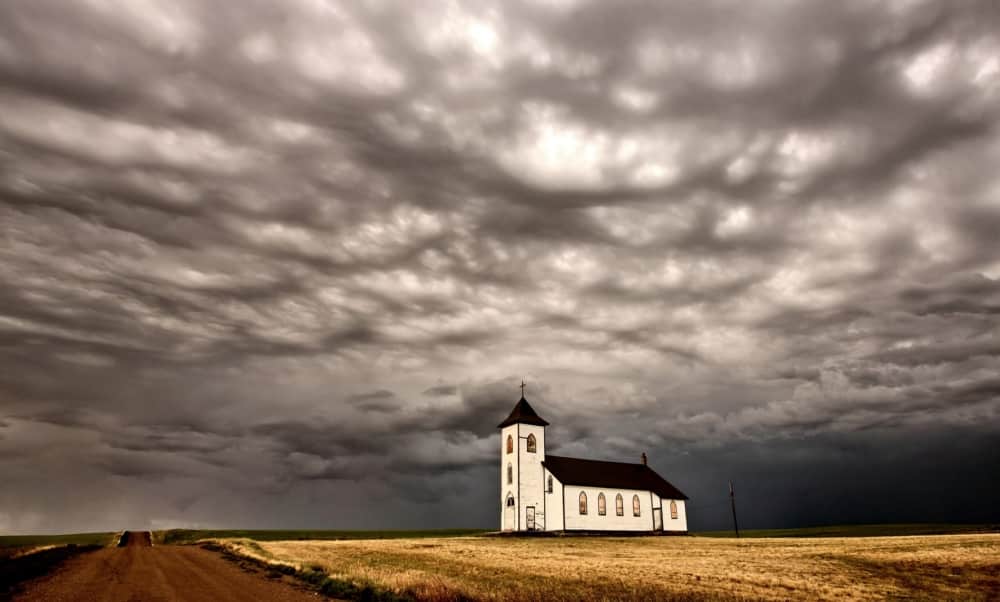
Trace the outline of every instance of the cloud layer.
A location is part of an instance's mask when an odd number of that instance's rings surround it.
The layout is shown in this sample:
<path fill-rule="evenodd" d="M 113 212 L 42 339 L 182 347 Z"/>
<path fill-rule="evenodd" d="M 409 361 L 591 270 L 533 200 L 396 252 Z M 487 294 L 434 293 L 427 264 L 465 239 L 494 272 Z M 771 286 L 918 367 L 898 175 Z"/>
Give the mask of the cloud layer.
<path fill-rule="evenodd" d="M 365 527 L 494 525 L 497 507 L 495 426 L 511 408 L 523 375 L 533 404 L 551 423 L 552 451 L 631 461 L 644 449 L 672 482 L 710 503 L 728 478 L 744 476 L 786 511 L 756 515 L 760 525 L 839 519 L 837 507 L 800 508 L 792 474 L 810 474 L 797 452 L 831 475 L 824 496 L 841 490 L 875 453 L 885 474 L 904 476 L 915 458 L 946 457 L 939 474 L 996 449 L 1000 407 L 1000 183 L 994 166 L 1000 164 L 1000 15 L 991 3 L 899 2 L 520 2 L 405 3 L 246 2 L 231 6 L 194 0 L 123 4 L 14 1 L 0 6 L 0 480 L 0 531 L 118 528 L 118 523 Z M 986 502 L 969 501 L 954 519 L 980 517 L 998 485 L 972 473 L 963 488 L 989 487 Z M 718 524 L 708 510 L 691 515 L 695 528 Z M 950 453 L 952 437 L 965 438 L 969 449 Z"/>

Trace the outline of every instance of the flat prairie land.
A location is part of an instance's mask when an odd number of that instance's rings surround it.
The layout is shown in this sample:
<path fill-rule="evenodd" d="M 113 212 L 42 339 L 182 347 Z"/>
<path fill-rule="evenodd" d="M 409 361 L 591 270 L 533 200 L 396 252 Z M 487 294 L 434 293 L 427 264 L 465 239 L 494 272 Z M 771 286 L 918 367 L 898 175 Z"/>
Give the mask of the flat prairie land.
<path fill-rule="evenodd" d="M 460 529 L 410 530 L 385 530 L 379 531 L 347 530 L 205 530 L 172 529 L 152 532 L 153 542 L 161 545 L 186 544 L 209 539 L 250 539 L 258 541 L 319 540 L 388 539 L 413 539 L 431 537 L 452 537 L 468 535 L 481 535 L 487 533 L 487 529 Z"/>
<path fill-rule="evenodd" d="M 904 523 L 902 524 L 858 524 L 782 529 L 741 530 L 741 536 L 750 538 L 773 537 L 869 537 L 915 535 L 943 535 L 981 533 L 1000 533 L 1000 524 L 958 524 L 936 523 Z M 733 537 L 733 530 L 696 532 L 694 535 L 706 537 Z"/>
<path fill-rule="evenodd" d="M 114 544 L 118 534 L 106 532 L 92 533 L 67 534 L 53 535 L 34 535 L 0 536 L 0 559 L 11 556 L 18 555 L 35 550 L 60 546 L 74 545 L 79 546 L 108 546 Z"/>
<path fill-rule="evenodd" d="M 532 600 L 686 600 L 869 600 L 889 598 L 987 600 L 1000 598 L 1000 533 L 951 535 L 791 539 L 779 538 L 633 537 L 628 538 L 586 537 L 514 538 L 477 536 L 401 539 L 323 541 L 255 541 L 247 539 L 218 540 L 241 554 L 327 574 L 331 577 L 395 592 L 406 592 L 426 600 L 456 600 L 464 598 L 511 601 Z"/>

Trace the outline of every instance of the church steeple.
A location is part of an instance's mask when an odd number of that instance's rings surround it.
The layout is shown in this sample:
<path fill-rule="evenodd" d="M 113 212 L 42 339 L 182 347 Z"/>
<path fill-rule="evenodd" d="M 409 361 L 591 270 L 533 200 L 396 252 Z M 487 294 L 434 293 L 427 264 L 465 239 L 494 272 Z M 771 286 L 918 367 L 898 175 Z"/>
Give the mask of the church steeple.
<path fill-rule="evenodd" d="M 503 428 L 516 423 L 542 426 L 547 426 L 550 424 L 539 416 L 524 397 L 523 392 L 525 386 L 522 380 L 522 395 L 510 414 L 504 421 L 499 424 L 497 428 Z"/>
<path fill-rule="evenodd" d="M 545 529 L 546 490 L 544 481 L 545 441 L 545 428 L 549 423 L 540 417 L 524 397 L 525 382 L 521 381 L 521 396 L 508 417 L 498 425 L 500 432 L 500 479 L 501 509 L 500 524 L 503 531 L 532 531 Z"/>

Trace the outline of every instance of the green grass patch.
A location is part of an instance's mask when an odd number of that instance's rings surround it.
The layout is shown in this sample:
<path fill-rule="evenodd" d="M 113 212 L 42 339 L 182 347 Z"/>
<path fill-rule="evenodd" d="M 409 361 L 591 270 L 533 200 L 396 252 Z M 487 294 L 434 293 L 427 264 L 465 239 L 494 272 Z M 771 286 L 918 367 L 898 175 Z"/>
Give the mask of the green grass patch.
<path fill-rule="evenodd" d="M 344 540 L 379 539 L 397 539 L 472 536 L 490 532 L 484 529 L 449 529 L 408 531 L 318 530 L 196 530 L 174 529 L 154 532 L 154 542 L 165 544 L 187 544 L 206 539 L 247 539 L 259 541 Z"/>
<path fill-rule="evenodd" d="M 96 533 L 62 534 L 58 535 L 30 535 L 0 536 L 0 555 L 7 551 L 23 548 L 58 545 L 97 546 L 109 546 L 115 543 L 118 533 L 100 532 Z"/>
<path fill-rule="evenodd" d="M 975 533 L 993 533 L 1000 532 L 1000 524 L 950 524 L 928 523 L 904 524 L 841 525 L 787 529 L 741 530 L 739 536 L 748 538 L 819 537 L 864 537 L 945 535 Z M 735 537 L 732 530 L 725 531 L 711 531 L 691 533 L 696 536 L 709 537 Z"/>

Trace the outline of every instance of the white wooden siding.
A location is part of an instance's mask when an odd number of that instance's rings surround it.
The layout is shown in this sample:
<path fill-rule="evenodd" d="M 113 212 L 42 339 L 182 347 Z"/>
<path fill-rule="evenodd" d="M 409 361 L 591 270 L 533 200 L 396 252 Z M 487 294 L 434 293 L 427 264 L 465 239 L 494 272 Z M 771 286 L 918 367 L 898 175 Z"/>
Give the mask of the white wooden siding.
<path fill-rule="evenodd" d="M 669 505 L 671 500 L 666 498 L 661 499 L 655 494 L 653 494 L 653 504 L 662 508 L 662 522 L 664 531 L 668 531 L 687 532 L 687 523 L 684 502 L 684 500 L 675 500 L 678 510 L 678 519 L 671 519 L 670 509 Z"/>
<path fill-rule="evenodd" d="M 535 506 L 535 528 L 540 530 L 547 529 L 548 522 L 545 500 L 542 463 L 545 456 L 545 432 L 544 427 L 534 425 L 518 424 L 516 448 L 519 461 L 515 468 L 515 486 L 519 480 L 520 502 L 517 508 L 520 515 L 519 530 L 527 530 L 526 510 L 528 506 Z M 530 434 L 536 437 L 536 452 L 527 452 L 527 438 Z"/>
<path fill-rule="evenodd" d="M 543 476 L 544 477 L 543 484 L 545 488 L 545 503 L 547 518 L 544 528 L 548 531 L 559 531 L 563 530 L 563 486 L 558 479 L 553 476 L 553 489 L 552 493 L 547 493 L 547 480 L 551 473 L 545 469 Z"/>
<path fill-rule="evenodd" d="M 517 480 L 518 475 L 517 430 L 518 425 L 511 425 L 501 429 L 500 448 L 500 511 L 501 529 L 507 531 L 516 529 L 518 493 Z M 508 435 L 515 440 L 514 453 L 507 454 L 506 445 Z M 507 484 L 507 466 L 509 462 L 512 466 L 514 474 L 514 483 Z M 506 499 L 508 492 L 514 496 L 515 504 L 511 510 L 506 507 Z"/>
<path fill-rule="evenodd" d="M 565 502 L 566 530 L 573 530 L 653 531 L 653 522 L 651 496 L 649 491 L 622 489 L 602 488 L 585 486 L 567 485 L 565 489 Z M 597 497 L 602 491 L 605 495 L 607 503 L 607 513 L 602 516 L 597 513 Z M 581 491 L 587 493 L 588 513 L 584 515 L 579 514 L 579 496 Z M 623 497 L 624 516 L 617 516 L 615 508 L 615 496 L 620 493 Z M 640 517 L 633 516 L 632 495 L 638 495 L 640 504 Z"/>
<path fill-rule="evenodd" d="M 687 532 L 687 522 L 685 500 L 675 500 L 677 505 L 678 515 L 677 519 L 672 519 L 670 515 L 669 500 L 664 500 L 663 521 L 665 531 L 674 531 Z"/>

